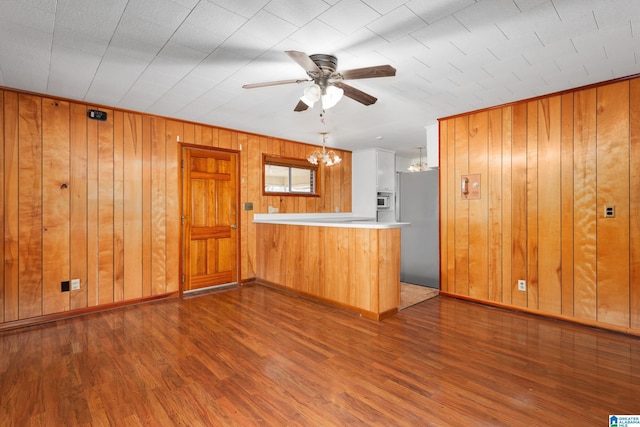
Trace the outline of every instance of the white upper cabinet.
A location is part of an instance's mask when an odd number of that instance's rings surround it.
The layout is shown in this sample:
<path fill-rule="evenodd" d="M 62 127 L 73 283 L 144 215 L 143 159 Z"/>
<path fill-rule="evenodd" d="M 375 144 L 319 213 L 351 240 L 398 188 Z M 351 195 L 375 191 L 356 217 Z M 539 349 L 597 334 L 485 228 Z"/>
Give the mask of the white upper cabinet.
<path fill-rule="evenodd" d="M 377 205 L 377 192 L 384 192 L 393 193 L 395 190 L 395 152 L 381 149 L 367 149 L 352 152 L 352 212 L 355 214 L 372 218 L 376 217 L 378 212 Z M 393 213 L 393 207 L 389 210 Z"/>
<path fill-rule="evenodd" d="M 395 191 L 395 153 L 391 151 L 376 149 L 377 181 L 376 179 L 377 191 Z"/>

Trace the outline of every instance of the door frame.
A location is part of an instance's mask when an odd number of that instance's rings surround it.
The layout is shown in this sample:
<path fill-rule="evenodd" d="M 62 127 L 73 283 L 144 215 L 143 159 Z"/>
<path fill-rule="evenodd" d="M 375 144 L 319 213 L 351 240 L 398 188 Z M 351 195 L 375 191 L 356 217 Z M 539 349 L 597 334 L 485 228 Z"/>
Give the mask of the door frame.
<path fill-rule="evenodd" d="M 236 247 L 236 287 L 241 283 L 241 231 L 242 227 L 240 210 L 241 202 L 241 178 L 240 151 L 231 149 L 198 145 L 189 143 L 179 142 L 180 150 L 180 162 L 179 166 L 180 176 L 179 194 L 180 206 L 180 246 L 179 279 L 179 296 L 184 299 L 185 291 L 185 274 L 184 270 L 185 266 L 186 241 L 185 236 L 185 224 L 183 220 L 185 217 L 184 208 L 186 201 L 185 199 L 186 195 L 184 190 L 185 182 L 185 150 L 197 150 L 229 154 L 236 157 L 236 170 L 234 179 L 236 180 L 236 222 L 237 226 L 235 243 Z M 195 293 L 199 291 L 204 292 L 214 289 L 229 286 L 229 284 L 223 284 L 192 291 Z"/>

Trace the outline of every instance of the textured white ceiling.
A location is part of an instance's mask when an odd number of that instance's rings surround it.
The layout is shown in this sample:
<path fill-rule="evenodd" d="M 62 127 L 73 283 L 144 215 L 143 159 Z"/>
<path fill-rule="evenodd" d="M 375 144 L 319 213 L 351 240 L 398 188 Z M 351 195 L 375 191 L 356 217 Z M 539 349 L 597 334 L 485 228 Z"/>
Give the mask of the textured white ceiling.
<path fill-rule="evenodd" d="M 1 0 L 0 5 L 0 85 L 15 88 L 317 144 L 321 142 L 318 132 L 329 131 L 328 145 L 354 150 L 373 146 L 390 149 L 406 157 L 415 157 L 419 146 L 425 145 L 425 127 L 446 116 L 640 73 L 640 0 L 631 0 L 229 0 Z M 303 69 L 283 53 L 287 50 L 335 54 L 339 59 L 339 70 L 389 64 L 398 69 L 395 77 L 349 81 L 351 85 L 378 98 L 378 103 L 366 107 L 346 97 L 321 118 L 318 107 L 302 112 L 293 112 L 305 85 L 285 85 L 245 90 L 242 84 L 307 77 Z"/>

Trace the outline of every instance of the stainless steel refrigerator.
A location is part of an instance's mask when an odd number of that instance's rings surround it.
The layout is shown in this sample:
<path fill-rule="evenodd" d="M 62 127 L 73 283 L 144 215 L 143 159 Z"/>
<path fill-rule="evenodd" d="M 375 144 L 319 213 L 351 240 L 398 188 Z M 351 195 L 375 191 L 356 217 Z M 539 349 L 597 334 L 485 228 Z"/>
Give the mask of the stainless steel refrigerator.
<path fill-rule="evenodd" d="M 396 186 L 396 220 L 402 222 L 410 222 L 410 226 L 401 228 L 401 281 L 434 288 L 439 288 L 439 229 L 438 206 L 438 169 L 428 170 L 428 171 L 405 173 L 401 172 L 397 173 Z"/>

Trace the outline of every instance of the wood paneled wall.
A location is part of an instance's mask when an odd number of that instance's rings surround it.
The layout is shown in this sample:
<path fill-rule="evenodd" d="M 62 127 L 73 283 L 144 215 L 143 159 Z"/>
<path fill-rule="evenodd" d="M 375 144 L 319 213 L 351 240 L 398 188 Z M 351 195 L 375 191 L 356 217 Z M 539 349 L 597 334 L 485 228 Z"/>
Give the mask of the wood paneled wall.
<path fill-rule="evenodd" d="M 605 84 L 440 120 L 441 290 L 447 293 L 623 331 L 640 333 L 640 222 L 637 217 L 640 207 L 640 78 Z M 470 173 L 481 173 L 481 199 L 467 201 L 461 197 L 461 176 Z M 615 218 L 604 218 L 605 206 L 615 206 Z M 527 280 L 527 291 L 518 291 L 518 279 Z"/>
<path fill-rule="evenodd" d="M 316 146 L 126 111 L 99 107 L 108 114 L 106 122 L 87 119 L 87 110 L 94 107 L 82 103 L 8 90 L 0 90 L 0 236 L 2 240 L 0 247 L 0 325 L 75 310 L 84 310 L 157 296 L 170 295 L 179 290 L 180 240 L 180 142 L 237 151 L 240 159 L 241 203 L 253 201 L 254 211 L 241 211 L 240 280 L 255 278 L 256 234 L 252 213 L 266 213 L 271 205 L 283 212 L 330 212 L 351 210 L 351 152 L 339 152 L 344 160 L 338 167 L 320 169 L 322 197 L 263 197 L 261 165 L 262 153 L 305 158 Z M 82 286 L 79 291 L 61 292 L 61 282 L 79 277 Z"/>

